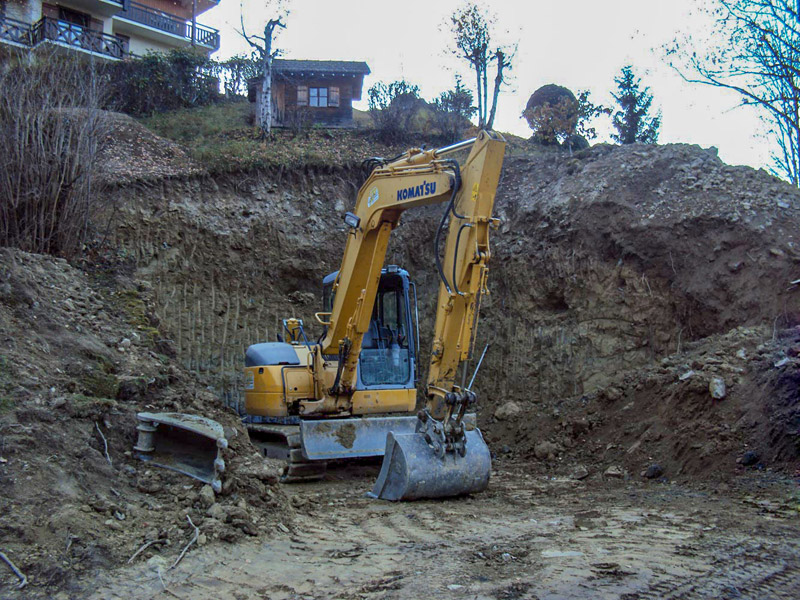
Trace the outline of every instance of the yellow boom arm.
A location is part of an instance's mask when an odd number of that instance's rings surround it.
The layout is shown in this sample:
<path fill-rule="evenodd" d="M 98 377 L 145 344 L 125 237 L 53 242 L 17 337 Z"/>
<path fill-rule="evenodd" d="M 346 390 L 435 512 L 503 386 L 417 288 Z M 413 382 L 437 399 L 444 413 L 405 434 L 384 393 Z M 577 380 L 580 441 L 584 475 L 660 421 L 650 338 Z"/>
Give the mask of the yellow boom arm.
<path fill-rule="evenodd" d="M 438 248 L 434 251 L 442 280 L 439 293 L 434 341 L 427 392 L 439 398 L 451 389 L 459 362 L 469 356 L 475 328 L 480 295 L 485 289 L 487 269 L 485 265 L 489 258 L 488 231 L 504 153 L 505 141 L 482 131 L 476 139 L 442 149 L 425 151 L 413 149 L 400 158 L 373 171 L 359 192 L 354 212 L 348 214 L 346 220 L 351 228 L 338 277 L 333 289 L 335 296 L 325 338 L 321 346 L 321 355 L 339 355 L 339 371 L 331 392 L 336 396 L 351 393 L 355 387 L 358 359 L 363 338 L 369 326 L 390 235 L 399 222 L 402 213 L 411 207 L 450 202 L 437 235 L 437 242 L 445 223 L 449 223 L 444 259 L 439 265 Z M 443 155 L 471 145 L 472 149 L 463 167 Z"/>

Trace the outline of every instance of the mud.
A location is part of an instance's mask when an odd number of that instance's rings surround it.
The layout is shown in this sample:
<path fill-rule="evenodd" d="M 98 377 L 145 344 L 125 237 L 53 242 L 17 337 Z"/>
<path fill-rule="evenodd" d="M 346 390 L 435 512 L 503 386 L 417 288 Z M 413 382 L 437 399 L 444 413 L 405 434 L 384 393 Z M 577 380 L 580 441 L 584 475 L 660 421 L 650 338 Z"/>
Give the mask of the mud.
<path fill-rule="evenodd" d="M 798 505 L 790 481 L 761 476 L 743 481 L 727 494 L 658 483 L 583 481 L 529 475 L 523 463 L 497 462 L 489 491 L 469 498 L 396 504 L 366 499 L 363 495 L 377 473 L 377 466 L 351 466 L 333 471 L 324 482 L 288 488 L 299 516 L 288 532 L 277 529 L 266 539 L 229 548 L 193 551 L 176 570 L 158 576 L 158 561 L 99 578 L 91 598 L 194 598 L 347 599 L 444 597 L 477 599 L 652 598 L 794 598 L 800 585 L 800 547 L 796 517 Z"/>
<path fill-rule="evenodd" d="M 336 437 L 339 444 L 343 447 L 349 449 L 353 447 L 356 435 L 356 429 L 355 424 L 348 424 L 337 429 Z"/>

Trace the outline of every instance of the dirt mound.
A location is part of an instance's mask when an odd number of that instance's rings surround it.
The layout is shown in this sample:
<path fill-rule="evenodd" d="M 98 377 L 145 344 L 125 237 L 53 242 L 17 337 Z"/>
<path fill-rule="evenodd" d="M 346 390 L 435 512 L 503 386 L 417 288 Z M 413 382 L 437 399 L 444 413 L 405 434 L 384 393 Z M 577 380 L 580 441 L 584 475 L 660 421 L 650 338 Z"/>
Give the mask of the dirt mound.
<path fill-rule="evenodd" d="M 645 367 L 617 374 L 609 386 L 593 392 L 540 405 L 526 420 L 509 418 L 507 404 L 497 408 L 490 427 L 491 436 L 508 451 L 538 464 L 544 470 L 583 477 L 641 477 L 664 479 L 730 481 L 730 477 L 748 468 L 764 469 L 766 465 L 792 473 L 798 466 L 800 431 L 800 329 L 796 328 L 774 332 L 766 328 L 740 328 L 688 344 L 685 350 Z"/>
<path fill-rule="evenodd" d="M 218 540 L 230 541 L 272 529 L 276 523 L 292 519 L 277 481 L 277 468 L 263 465 L 235 414 L 223 408 L 216 396 L 201 387 L 174 361 L 172 343 L 163 337 L 151 312 L 149 292 L 124 276 L 124 265 L 96 262 L 90 275 L 56 258 L 0 248 L 0 338 L 3 348 L 0 364 L 0 547 L 31 580 L 25 597 L 45 596 L 98 569 L 122 565 L 144 542 L 155 542 L 136 559 L 146 560 L 155 555 L 167 568 L 194 534 L 186 515 L 201 529 L 200 544 Z M 222 494 L 215 498 L 209 487 L 179 474 L 147 466 L 132 456 L 137 411 L 193 411 L 216 419 L 224 425 L 230 446 L 225 457 L 233 474 L 225 479 Z M 17 580 L 7 569 L 0 571 L 0 588 L 8 598 Z"/>
<path fill-rule="evenodd" d="M 789 284 L 800 275 L 800 195 L 797 190 L 761 171 L 724 165 L 713 151 L 682 145 L 664 146 L 596 147 L 570 158 L 556 156 L 508 159 L 498 208 L 505 224 L 495 238 L 493 302 L 485 311 L 490 329 L 487 336 L 508 340 L 486 365 L 501 390 L 487 389 L 489 415 L 512 399 L 525 417 L 521 424 L 487 423 L 496 447 L 505 447 L 553 467 L 559 460 L 581 461 L 598 471 L 618 463 L 635 474 L 656 460 L 673 476 L 714 477 L 730 475 L 749 445 L 758 449 L 762 463 L 794 471 L 797 459 L 797 394 L 784 390 L 798 368 L 793 358 L 780 368 L 789 375 L 775 376 L 771 366 L 794 342 L 782 344 L 780 332 L 800 323 L 800 288 Z M 712 400 L 708 385 L 715 376 L 727 383 L 727 399 Z"/>
<path fill-rule="evenodd" d="M 103 181 L 114 184 L 121 184 L 144 180 L 158 180 L 164 178 L 188 177 L 202 173 L 203 169 L 193 161 L 179 144 L 158 136 L 129 116 L 120 113 L 106 112 L 108 134 L 98 158 L 98 169 Z"/>

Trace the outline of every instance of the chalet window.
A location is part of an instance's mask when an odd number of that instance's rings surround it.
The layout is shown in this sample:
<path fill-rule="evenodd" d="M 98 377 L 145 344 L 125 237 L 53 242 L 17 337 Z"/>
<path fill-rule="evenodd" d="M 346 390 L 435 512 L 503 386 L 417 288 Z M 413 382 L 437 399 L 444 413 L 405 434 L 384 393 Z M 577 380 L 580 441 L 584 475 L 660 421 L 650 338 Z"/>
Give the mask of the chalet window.
<path fill-rule="evenodd" d="M 328 107 L 328 88 L 309 88 L 309 106 L 314 107 Z"/>
<path fill-rule="evenodd" d="M 340 104 L 340 92 L 338 87 L 332 87 L 328 88 L 320 87 L 297 86 L 297 106 L 324 107 L 338 107 Z"/>
<path fill-rule="evenodd" d="M 308 106 L 309 101 L 308 86 L 297 86 L 297 106 Z"/>
<path fill-rule="evenodd" d="M 89 27 L 91 23 L 91 19 L 90 15 L 58 5 L 58 18 L 63 21 L 83 27 Z"/>

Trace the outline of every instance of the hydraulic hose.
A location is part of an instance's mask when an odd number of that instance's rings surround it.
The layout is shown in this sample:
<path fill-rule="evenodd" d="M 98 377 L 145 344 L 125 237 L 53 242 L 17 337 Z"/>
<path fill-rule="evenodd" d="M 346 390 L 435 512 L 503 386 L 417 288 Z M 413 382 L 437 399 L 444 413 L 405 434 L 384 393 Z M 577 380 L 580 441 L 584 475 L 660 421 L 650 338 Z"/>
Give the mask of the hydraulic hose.
<path fill-rule="evenodd" d="M 455 200 L 461 185 L 460 167 L 457 161 L 449 159 L 445 161 L 453 170 L 452 193 L 437 230 L 434 242 L 434 253 L 437 270 L 442 281 L 448 293 L 452 293 L 452 289 L 444 273 L 439 251 L 441 234 L 448 219 L 449 214 L 451 213 L 458 218 L 466 218 L 455 211 Z"/>

